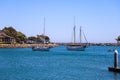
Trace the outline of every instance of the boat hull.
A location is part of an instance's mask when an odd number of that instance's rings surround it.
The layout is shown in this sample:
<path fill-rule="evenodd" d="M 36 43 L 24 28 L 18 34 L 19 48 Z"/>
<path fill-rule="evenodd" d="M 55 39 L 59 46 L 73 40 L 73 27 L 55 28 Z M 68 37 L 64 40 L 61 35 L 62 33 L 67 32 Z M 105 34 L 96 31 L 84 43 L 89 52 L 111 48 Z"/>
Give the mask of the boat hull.
<path fill-rule="evenodd" d="M 32 50 L 35 51 L 49 51 L 51 49 L 48 47 L 41 47 L 43 48 L 39 47 L 33 47 Z"/>
<path fill-rule="evenodd" d="M 72 51 L 85 51 L 86 46 L 67 46 L 67 50 Z"/>

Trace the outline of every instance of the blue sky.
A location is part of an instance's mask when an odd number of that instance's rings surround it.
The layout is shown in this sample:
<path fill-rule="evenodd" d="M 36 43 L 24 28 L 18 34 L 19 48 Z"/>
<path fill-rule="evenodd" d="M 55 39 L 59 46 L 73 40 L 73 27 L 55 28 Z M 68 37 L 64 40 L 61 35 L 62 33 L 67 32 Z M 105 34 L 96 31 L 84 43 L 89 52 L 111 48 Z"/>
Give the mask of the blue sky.
<path fill-rule="evenodd" d="M 28 36 L 34 36 L 38 34 L 42 34 L 43 32 L 43 20 L 45 15 L 46 21 L 46 35 L 47 35 L 51 38 L 51 42 L 72 42 L 73 24 L 74 16 L 76 17 L 76 31 L 77 41 L 79 41 L 79 29 L 81 25 L 84 31 L 89 42 L 116 42 L 115 39 L 119 34 L 120 36 L 120 0 L 0 0 L 0 29 L 2 29 L 6 26 L 12 26 L 17 30 L 22 32 Z"/>

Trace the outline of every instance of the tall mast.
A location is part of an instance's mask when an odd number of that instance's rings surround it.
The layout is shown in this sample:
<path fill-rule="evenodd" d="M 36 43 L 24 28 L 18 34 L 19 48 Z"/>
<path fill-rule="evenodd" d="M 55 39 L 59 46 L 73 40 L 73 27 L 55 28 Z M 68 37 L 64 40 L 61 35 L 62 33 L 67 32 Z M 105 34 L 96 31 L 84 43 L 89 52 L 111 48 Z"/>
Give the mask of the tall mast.
<path fill-rule="evenodd" d="M 74 26 L 73 31 L 74 29 L 74 43 L 76 43 L 76 36 L 75 27 L 76 29 L 75 22 L 75 15 L 74 18 Z"/>
<path fill-rule="evenodd" d="M 82 34 L 81 25 L 80 28 L 80 43 L 82 43 Z"/>
<path fill-rule="evenodd" d="M 45 16 L 44 19 L 44 30 L 43 35 L 45 35 Z"/>
<path fill-rule="evenodd" d="M 44 42 L 45 44 L 45 16 L 44 18 L 44 33 L 43 31 Z"/>

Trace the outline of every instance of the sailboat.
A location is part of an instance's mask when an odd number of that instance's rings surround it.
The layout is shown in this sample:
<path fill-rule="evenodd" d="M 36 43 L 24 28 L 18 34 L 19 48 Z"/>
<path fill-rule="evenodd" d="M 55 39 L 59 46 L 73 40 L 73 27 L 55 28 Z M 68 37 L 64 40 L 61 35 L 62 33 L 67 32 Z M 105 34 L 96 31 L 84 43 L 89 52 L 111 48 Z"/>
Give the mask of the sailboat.
<path fill-rule="evenodd" d="M 33 51 L 49 51 L 50 49 L 50 47 L 46 46 L 45 45 L 46 41 L 45 40 L 45 16 L 44 18 L 44 31 L 43 38 L 44 38 L 43 42 L 43 46 L 41 47 L 37 46 L 32 48 Z"/>
<path fill-rule="evenodd" d="M 80 30 L 80 43 L 76 43 L 75 38 L 75 26 L 74 29 L 74 43 L 72 44 L 67 45 L 67 49 L 71 51 L 83 51 L 87 48 L 85 47 L 88 47 L 88 44 L 86 43 L 82 43 L 82 38 L 81 31 L 81 27 Z"/>
<path fill-rule="evenodd" d="M 87 43 L 82 43 L 82 30 L 80 26 L 80 43 L 76 43 L 76 32 L 75 32 L 76 27 L 74 23 L 74 28 L 73 28 L 73 31 L 74 31 L 74 43 L 72 44 L 67 45 L 67 50 L 69 50 L 69 51 L 84 51 L 86 49 L 86 47 L 88 47 L 88 44 Z M 83 33 L 84 37 L 87 42 L 87 40 L 85 36 Z M 74 22 L 75 23 L 75 22 Z"/>

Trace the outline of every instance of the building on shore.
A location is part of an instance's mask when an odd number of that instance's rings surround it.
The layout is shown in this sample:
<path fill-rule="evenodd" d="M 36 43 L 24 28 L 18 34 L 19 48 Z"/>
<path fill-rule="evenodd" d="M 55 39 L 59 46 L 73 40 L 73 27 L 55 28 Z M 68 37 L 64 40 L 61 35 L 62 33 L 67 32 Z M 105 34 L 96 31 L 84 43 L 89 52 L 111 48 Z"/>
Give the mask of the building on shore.
<path fill-rule="evenodd" d="M 10 44 L 15 43 L 15 38 L 7 35 L 2 31 L 0 29 L 0 44 Z"/>

